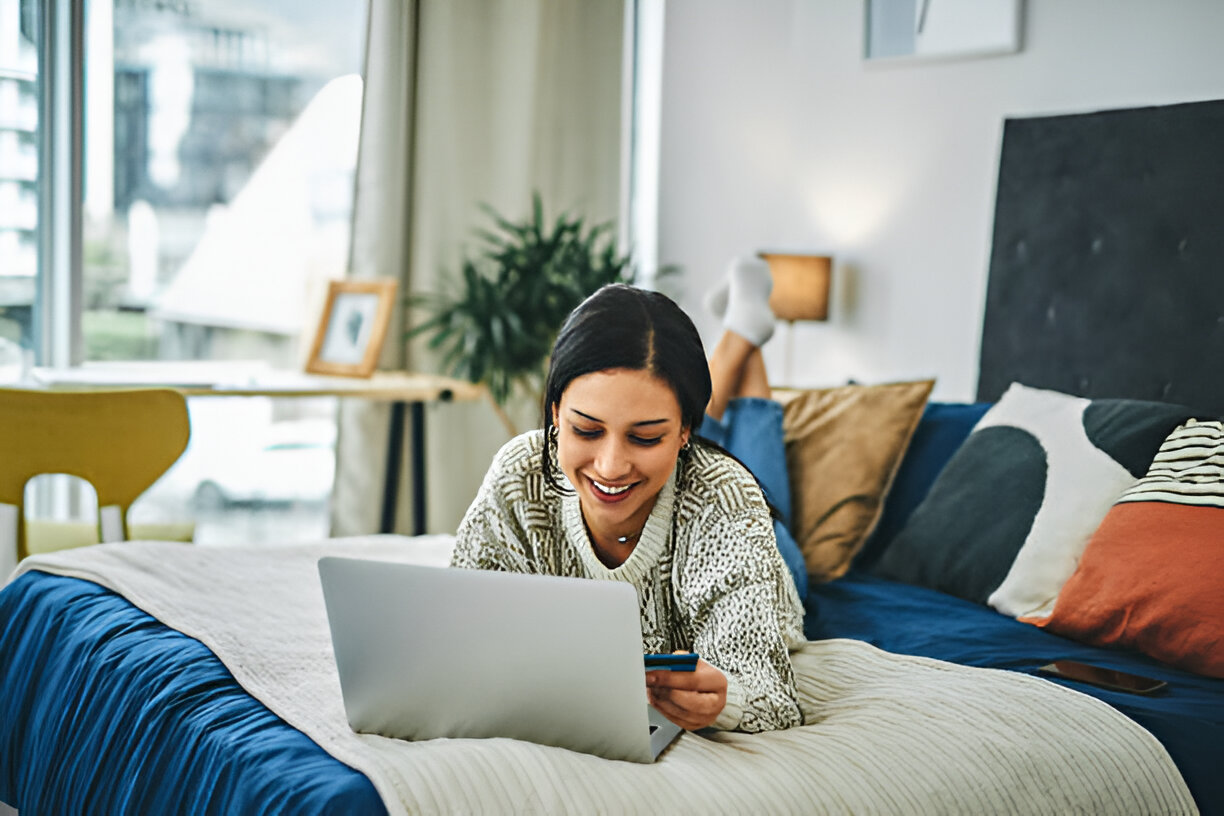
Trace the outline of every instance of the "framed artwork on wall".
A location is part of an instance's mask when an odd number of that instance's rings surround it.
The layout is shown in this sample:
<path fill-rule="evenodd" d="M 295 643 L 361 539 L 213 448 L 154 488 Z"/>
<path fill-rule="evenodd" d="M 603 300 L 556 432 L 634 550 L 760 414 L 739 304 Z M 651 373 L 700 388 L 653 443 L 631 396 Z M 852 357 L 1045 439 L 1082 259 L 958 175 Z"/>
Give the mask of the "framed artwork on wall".
<path fill-rule="evenodd" d="M 372 376 L 387 331 L 397 285 L 394 280 L 345 280 L 330 282 L 326 300 L 306 366 L 306 372 L 319 374 L 364 377 Z"/>
<path fill-rule="evenodd" d="M 869 60 L 905 60 L 931 58 L 966 58 L 1014 53 L 1020 51 L 1022 0 L 865 0 L 865 28 L 864 59 Z"/>

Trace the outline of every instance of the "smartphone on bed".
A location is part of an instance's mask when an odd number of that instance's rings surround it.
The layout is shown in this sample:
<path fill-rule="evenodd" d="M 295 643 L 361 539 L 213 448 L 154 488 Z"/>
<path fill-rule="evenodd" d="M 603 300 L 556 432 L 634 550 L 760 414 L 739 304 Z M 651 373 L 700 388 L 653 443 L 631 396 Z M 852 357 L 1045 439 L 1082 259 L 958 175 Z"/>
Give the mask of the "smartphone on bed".
<path fill-rule="evenodd" d="M 1167 686 L 1165 681 L 1068 660 L 1059 660 L 1036 669 L 1038 673 L 1093 685 L 1117 691 L 1139 694 L 1150 694 Z"/>

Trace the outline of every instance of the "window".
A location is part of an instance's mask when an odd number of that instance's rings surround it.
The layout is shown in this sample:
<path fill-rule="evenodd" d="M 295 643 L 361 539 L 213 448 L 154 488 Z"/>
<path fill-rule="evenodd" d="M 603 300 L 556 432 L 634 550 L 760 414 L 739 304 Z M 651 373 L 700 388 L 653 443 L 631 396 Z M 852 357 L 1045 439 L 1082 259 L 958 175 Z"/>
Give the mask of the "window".
<path fill-rule="evenodd" d="M 297 3 L 275 0 L 236 3 L 225 0 L 113 0 L 109 15 L 92 13 L 104 3 L 89 3 L 86 69 L 84 165 L 85 186 L 82 335 L 84 359 L 259 359 L 287 368 L 299 365 L 303 328 L 314 324 L 312 299 L 328 278 L 342 276 L 347 259 L 352 190 L 360 112 L 364 3 L 356 0 Z"/>
<path fill-rule="evenodd" d="M 0 299 L 0 332 L 35 350 L 41 364 L 87 366 L 125 361 L 200 361 L 299 369 L 327 280 L 343 276 L 347 262 L 353 181 L 360 121 L 365 0 L 84 0 L 83 14 L 60 16 L 44 10 L 44 61 L 62 65 L 64 44 L 78 42 L 79 88 L 47 81 L 44 93 L 59 96 L 82 124 L 69 161 L 37 153 L 36 0 L 0 0 L 0 257 Z M 193 442 L 177 467 L 132 508 L 135 522 L 196 518 L 197 541 L 246 540 L 283 524 L 313 538 L 328 534 L 331 478 L 330 442 L 317 429 L 334 418 L 334 401 L 204 397 L 191 399 Z M 54 192 L 24 175 L 40 162 L 71 168 L 78 197 L 57 195 L 49 211 L 75 210 L 69 273 L 57 272 L 54 245 L 36 258 L 38 197 Z M 9 153 L 22 158 L 10 171 Z M 56 121 L 56 136 L 69 125 Z"/>
<path fill-rule="evenodd" d="M 20 349 L 31 347 L 32 315 L 37 270 L 38 180 L 38 65 L 33 16 L 34 4 L 20 0 L 0 0 L 0 366 L 2 379 L 12 379 L 17 373 L 9 369 L 20 364 Z"/>

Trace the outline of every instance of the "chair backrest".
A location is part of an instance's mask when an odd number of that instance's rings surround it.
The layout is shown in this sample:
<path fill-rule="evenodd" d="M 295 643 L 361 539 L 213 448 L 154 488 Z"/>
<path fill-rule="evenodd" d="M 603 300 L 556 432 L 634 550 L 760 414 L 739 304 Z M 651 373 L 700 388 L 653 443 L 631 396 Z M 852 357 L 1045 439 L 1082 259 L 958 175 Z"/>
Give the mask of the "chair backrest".
<path fill-rule="evenodd" d="M 187 447 L 191 428 L 185 398 L 176 390 L 158 388 L 91 391 L 60 391 L 0 389 L 0 504 L 16 507 L 16 553 L 18 561 L 27 555 L 24 516 L 24 495 L 27 482 L 36 475 L 61 472 L 87 480 L 96 490 L 99 512 L 99 533 L 101 542 L 127 539 L 127 512 L 132 502 L 172 466 Z"/>

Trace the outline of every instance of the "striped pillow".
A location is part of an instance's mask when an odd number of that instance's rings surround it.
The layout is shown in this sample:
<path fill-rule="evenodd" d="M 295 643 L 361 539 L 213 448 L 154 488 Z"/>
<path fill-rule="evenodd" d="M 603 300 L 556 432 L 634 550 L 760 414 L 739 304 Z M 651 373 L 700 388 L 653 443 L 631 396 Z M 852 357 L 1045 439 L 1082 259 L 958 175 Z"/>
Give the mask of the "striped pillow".
<path fill-rule="evenodd" d="M 1122 494 L 1086 547 L 1077 570 L 1064 586 L 1050 618 L 1030 621 L 1059 634 L 1096 645 L 1132 648 L 1175 666 L 1204 675 L 1224 678 L 1224 515 L 1224 422 L 1190 420 L 1173 431 L 1162 445 L 1146 476 Z"/>
<path fill-rule="evenodd" d="M 1176 429 L 1168 436 L 1155 457 L 1146 475 L 1123 493 L 1118 502 L 1136 502 L 1157 501 L 1188 505 L 1224 508 L 1224 424 L 1218 421 L 1204 422 L 1191 419 Z"/>

